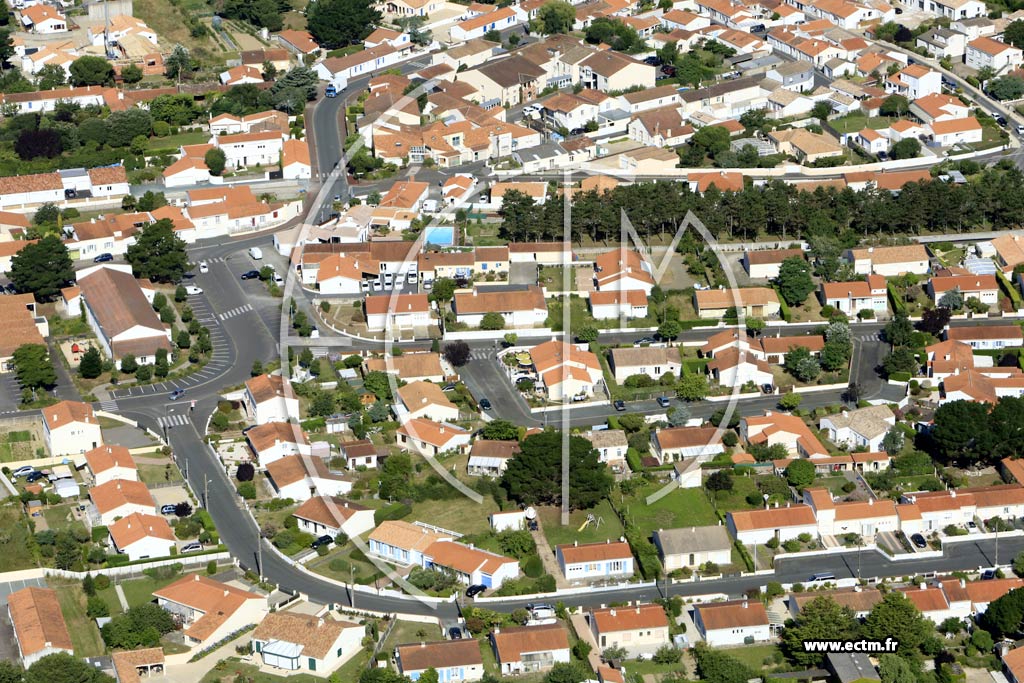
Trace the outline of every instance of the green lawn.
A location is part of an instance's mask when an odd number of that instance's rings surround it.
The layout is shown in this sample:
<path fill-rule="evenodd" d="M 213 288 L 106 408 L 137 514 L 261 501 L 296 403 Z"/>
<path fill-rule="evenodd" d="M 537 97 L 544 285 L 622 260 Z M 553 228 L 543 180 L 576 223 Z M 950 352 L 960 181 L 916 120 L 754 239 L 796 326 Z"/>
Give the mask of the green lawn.
<path fill-rule="evenodd" d="M 589 511 L 574 511 L 570 513 L 569 525 L 561 526 L 561 509 L 554 507 L 540 507 L 538 511 L 546 538 L 552 547 L 563 544 L 570 544 L 576 541 L 583 543 L 601 542 L 611 539 L 617 539 L 623 535 L 623 528 L 609 502 L 605 500 Z M 593 515 L 600 520 L 599 524 L 590 524 L 581 531 L 579 529 L 587 519 L 588 513 Z"/>
<path fill-rule="evenodd" d="M 148 577 L 121 582 L 122 589 L 129 606 L 132 607 L 153 601 L 152 592 L 168 585 L 179 579 L 180 575 L 167 579 L 152 579 Z M 105 599 L 110 607 L 112 614 L 121 613 L 121 607 L 112 581 L 111 587 L 97 593 Z"/>
<path fill-rule="evenodd" d="M 16 430 L 0 434 L 0 463 L 21 461 L 37 457 L 36 446 L 32 440 L 32 435 L 30 431 Z"/>
<path fill-rule="evenodd" d="M 351 543 L 339 550 L 336 549 L 323 558 L 315 559 L 309 562 L 308 567 L 315 572 L 342 582 L 347 583 L 354 579 L 356 583 L 365 585 L 373 582 L 385 574 L 374 564 L 357 553 L 354 560 L 353 553 L 358 549 Z"/>
<path fill-rule="evenodd" d="M 488 519 L 491 513 L 499 511 L 498 506 L 490 496 L 484 496 L 480 504 L 460 495 L 456 498 L 442 501 L 428 500 L 414 504 L 410 515 L 404 519 L 409 522 L 420 521 L 464 534 L 475 534 L 485 532 L 490 529 Z"/>
<path fill-rule="evenodd" d="M 848 480 L 842 476 L 834 476 L 830 477 L 819 477 L 814 480 L 811 485 L 811 488 L 827 488 L 833 495 L 842 495 L 842 486 L 847 483 Z"/>
<path fill-rule="evenodd" d="M 778 646 L 773 644 L 768 644 L 764 645 L 756 645 L 727 649 L 727 654 L 744 663 L 756 671 L 773 668 L 770 666 L 766 667 L 765 660 L 770 660 L 779 650 Z"/>
<path fill-rule="evenodd" d="M 865 127 L 873 129 L 881 129 L 890 126 L 895 120 L 888 117 L 868 117 L 860 113 L 853 113 L 839 118 L 833 119 L 828 122 L 830 126 L 840 133 L 854 133 L 864 129 Z"/>
<path fill-rule="evenodd" d="M 95 622 L 86 616 L 86 598 L 79 583 L 75 582 L 69 585 L 55 586 L 60 607 L 70 635 L 75 655 L 79 657 L 87 657 L 103 655 L 105 647 Z"/>
<path fill-rule="evenodd" d="M 750 476 L 733 476 L 734 487 L 731 491 L 721 491 L 713 493 L 717 509 L 723 513 L 732 510 L 745 510 L 757 508 L 760 504 L 752 505 L 746 501 L 746 497 L 757 490 L 755 478 Z"/>
<path fill-rule="evenodd" d="M 652 485 L 643 488 L 632 498 L 625 501 L 622 507 L 625 518 L 649 534 L 658 529 L 667 529 L 688 526 L 703 526 L 717 524 L 718 520 L 704 490 L 700 488 L 684 489 L 676 489 L 651 504 L 646 503 L 647 497 L 662 487 L 658 485 Z"/>
<path fill-rule="evenodd" d="M 148 484 L 154 484 L 166 482 L 179 482 L 183 481 L 182 475 L 175 464 L 168 462 L 168 465 L 153 465 L 141 464 L 137 466 L 138 471 L 142 482 Z"/>
<path fill-rule="evenodd" d="M 397 645 L 434 641 L 443 638 L 438 626 L 430 624 L 399 620 L 385 642 L 382 651 L 390 654 Z M 381 626 L 381 631 L 385 627 Z"/>
<path fill-rule="evenodd" d="M 210 138 L 210 134 L 199 130 L 199 132 L 189 132 L 163 137 L 154 137 L 149 140 L 147 148 L 151 150 L 160 149 L 175 149 L 183 145 L 206 144 Z"/>
<path fill-rule="evenodd" d="M 29 538 L 30 534 L 27 521 L 20 509 L 20 504 L 8 504 L 0 508 L 0 572 L 5 572 L 31 568 L 37 566 L 36 562 L 29 548 Z"/>

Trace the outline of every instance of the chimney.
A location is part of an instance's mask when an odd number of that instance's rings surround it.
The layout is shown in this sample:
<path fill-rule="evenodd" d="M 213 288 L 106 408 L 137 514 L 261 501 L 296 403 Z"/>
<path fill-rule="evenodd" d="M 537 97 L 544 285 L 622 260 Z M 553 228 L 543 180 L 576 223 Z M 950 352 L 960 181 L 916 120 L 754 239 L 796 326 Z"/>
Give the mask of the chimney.
<path fill-rule="evenodd" d="M 615 608 L 611 608 L 613 609 L 610 609 L 609 614 L 611 617 L 615 617 L 616 616 L 616 612 Z"/>
<path fill-rule="evenodd" d="M 952 498 L 956 498 L 957 497 L 957 493 L 955 489 L 953 490 L 951 490 L 950 493 Z"/>
<path fill-rule="evenodd" d="M 499 635 L 500 633 L 500 627 L 495 626 L 493 630 L 493 635 Z"/>
<path fill-rule="evenodd" d="M 926 588 L 926 584 L 923 580 L 921 583 L 920 581 L 919 587 L 921 590 L 925 590 Z"/>
<path fill-rule="evenodd" d="M 318 628 L 323 627 L 324 623 L 324 621 L 323 617 L 320 617 L 318 620 L 317 626 Z"/>
<path fill-rule="evenodd" d="M 966 586 L 966 580 L 963 578 L 961 578 L 960 581 L 960 586 L 961 588 L 965 588 Z"/>
<path fill-rule="evenodd" d="M 747 599 L 743 600 L 742 605 L 743 609 L 748 609 L 749 605 L 749 603 Z"/>
<path fill-rule="evenodd" d="M 872 498 L 871 497 L 868 501 L 869 506 L 873 506 L 874 502 L 874 499 Z"/>
<path fill-rule="evenodd" d="M 578 547 L 578 540 L 574 540 L 573 542 L 573 546 L 576 547 Z"/>
<path fill-rule="evenodd" d="M 200 577 L 197 573 L 194 577 L 194 579 L 197 583 L 198 582 L 200 581 Z"/>
<path fill-rule="evenodd" d="M 225 589 L 223 592 L 223 596 L 226 597 L 230 596 L 229 595 L 229 590 Z"/>

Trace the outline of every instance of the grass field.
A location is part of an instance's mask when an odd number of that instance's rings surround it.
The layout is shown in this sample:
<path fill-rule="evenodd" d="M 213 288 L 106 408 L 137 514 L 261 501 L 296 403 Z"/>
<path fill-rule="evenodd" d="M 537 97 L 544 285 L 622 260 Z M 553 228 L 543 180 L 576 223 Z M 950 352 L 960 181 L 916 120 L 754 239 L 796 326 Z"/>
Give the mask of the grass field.
<path fill-rule="evenodd" d="M 0 433 L 0 463 L 27 460 L 37 457 L 36 451 L 37 447 L 41 447 L 42 443 L 34 439 L 33 433 L 29 430 L 13 430 Z"/>
<path fill-rule="evenodd" d="M 165 482 L 179 482 L 183 481 L 182 475 L 176 466 L 168 461 L 168 465 L 153 465 L 141 464 L 137 466 L 139 475 L 143 483 L 149 484 L 153 484 Z"/>
<path fill-rule="evenodd" d="M 149 140 L 148 149 L 152 150 L 157 149 L 166 149 L 177 148 L 183 145 L 205 144 L 210 138 L 210 134 L 200 131 L 198 132 L 189 132 L 163 137 L 154 137 Z"/>
<path fill-rule="evenodd" d="M 30 533 L 28 525 L 17 504 L 10 504 L 0 508 L 0 573 L 36 567 L 36 562 L 28 547 Z"/>
<path fill-rule="evenodd" d="M 586 511 L 574 511 L 570 513 L 569 525 L 562 527 L 560 519 L 560 509 L 555 507 L 540 507 L 538 511 L 546 538 L 552 547 L 563 544 L 570 544 L 576 541 L 583 543 L 601 542 L 611 539 L 617 539 L 623 535 L 623 528 L 609 502 L 605 500 L 593 509 Z M 587 519 L 588 512 L 601 520 L 599 525 L 591 524 L 581 531 L 579 529 Z"/>
<path fill-rule="evenodd" d="M 79 657 L 87 657 L 103 655 L 105 647 L 95 622 L 86 615 L 86 597 L 78 582 L 69 585 L 55 586 L 60 607 L 71 637 L 75 655 Z"/>
<path fill-rule="evenodd" d="M 132 607 L 153 601 L 152 592 L 170 584 L 179 579 L 180 575 L 167 579 L 153 579 L 146 577 L 121 582 L 122 589 L 129 606 Z M 113 581 L 109 588 L 97 592 L 107 603 L 110 608 L 112 615 L 121 613 L 122 611 L 114 586 Z"/>
<path fill-rule="evenodd" d="M 450 500 L 438 501 L 429 500 L 414 504 L 410 515 L 404 519 L 409 522 L 420 521 L 464 534 L 474 534 L 486 532 L 489 528 L 488 515 L 498 511 L 498 506 L 490 496 L 484 496 L 480 504 L 461 496 Z"/>
<path fill-rule="evenodd" d="M 643 488 L 635 497 L 626 500 L 622 506 L 623 513 L 627 520 L 649 533 L 660 528 L 666 529 L 687 526 L 703 526 L 717 524 L 717 517 L 702 488 L 676 489 L 651 504 L 646 504 L 647 497 L 662 488 L 656 484 Z"/>
<path fill-rule="evenodd" d="M 753 477 L 745 476 L 733 476 L 734 488 L 730 491 L 719 491 L 714 493 L 715 501 L 718 510 L 723 511 L 752 509 L 760 505 L 752 505 L 746 501 L 746 496 L 751 493 L 757 491 L 756 481 Z"/>
<path fill-rule="evenodd" d="M 437 625 L 399 620 L 385 642 L 381 651 L 391 653 L 397 645 L 435 641 L 443 637 Z"/>
<path fill-rule="evenodd" d="M 214 50 L 215 44 L 210 37 L 193 38 L 186 20 L 186 12 L 206 14 L 209 10 L 208 4 L 203 0 L 187 0 L 176 6 L 162 0 L 137 0 L 134 4 L 134 15 L 142 20 L 160 36 L 161 44 L 172 45 L 179 43 L 193 51 L 197 48 L 207 51 Z"/>
<path fill-rule="evenodd" d="M 779 650 L 777 645 L 769 644 L 764 645 L 758 645 L 748 646 L 726 650 L 727 654 L 744 663 L 756 671 L 761 671 L 767 668 L 772 668 L 765 666 L 765 660 L 773 657 Z"/>

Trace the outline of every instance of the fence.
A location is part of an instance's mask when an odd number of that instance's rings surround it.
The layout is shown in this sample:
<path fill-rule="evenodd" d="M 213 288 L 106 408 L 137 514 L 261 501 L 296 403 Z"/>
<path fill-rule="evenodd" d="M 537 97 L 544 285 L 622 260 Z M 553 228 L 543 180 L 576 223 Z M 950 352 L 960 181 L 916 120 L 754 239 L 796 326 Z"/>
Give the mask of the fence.
<path fill-rule="evenodd" d="M 172 566 L 179 563 L 184 567 L 204 566 L 211 560 L 219 561 L 232 559 L 230 553 L 226 551 L 220 551 L 215 553 L 184 555 L 138 564 L 104 568 L 99 570 L 87 572 L 77 572 L 52 568 L 42 568 L 42 575 L 77 580 L 84 579 L 87 574 L 101 574 L 111 577 L 130 577 L 140 575 L 147 569 Z"/>

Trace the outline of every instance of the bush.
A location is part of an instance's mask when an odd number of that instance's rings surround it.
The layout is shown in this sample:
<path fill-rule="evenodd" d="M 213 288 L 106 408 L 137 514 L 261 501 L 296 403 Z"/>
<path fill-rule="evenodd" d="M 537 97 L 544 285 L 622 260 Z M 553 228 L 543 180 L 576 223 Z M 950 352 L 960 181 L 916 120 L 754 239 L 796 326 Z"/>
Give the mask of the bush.
<path fill-rule="evenodd" d="M 111 586 L 109 577 L 103 574 L 98 574 L 94 579 L 94 586 L 97 591 L 100 591 L 108 589 Z"/>
<path fill-rule="evenodd" d="M 246 482 L 241 482 L 238 486 L 238 492 L 241 497 L 247 500 L 251 500 L 256 498 L 256 489 L 254 483 L 250 481 Z"/>
<path fill-rule="evenodd" d="M 537 579 L 544 573 L 544 567 L 541 558 L 536 555 L 531 555 L 523 564 L 523 572 L 527 577 Z"/>
<path fill-rule="evenodd" d="M 104 599 L 98 596 L 94 595 L 88 598 L 87 603 L 87 616 L 92 619 L 103 617 L 108 617 L 110 613 L 109 607 Z"/>
<path fill-rule="evenodd" d="M 207 563 L 206 570 L 207 575 L 212 575 L 216 574 L 217 570 L 217 563 L 215 560 L 211 560 Z"/>
<path fill-rule="evenodd" d="M 379 525 L 384 521 L 401 519 L 411 514 L 411 507 L 404 503 L 396 503 L 377 509 L 374 514 L 375 520 L 375 525 Z"/>

